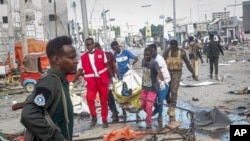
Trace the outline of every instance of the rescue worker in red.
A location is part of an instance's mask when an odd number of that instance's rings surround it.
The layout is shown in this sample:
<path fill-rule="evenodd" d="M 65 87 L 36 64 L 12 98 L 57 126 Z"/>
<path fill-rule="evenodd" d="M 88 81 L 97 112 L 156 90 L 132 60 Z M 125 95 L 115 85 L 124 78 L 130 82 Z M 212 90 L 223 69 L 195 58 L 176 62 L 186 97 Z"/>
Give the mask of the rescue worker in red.
<path fill-rule="evenodd" d="M 112 75 L 112 74 L 107 63 L 107 59 L 103 50 L 96 48 L 95 49 L 95 44 L 93 38 L 87 38 L 85 41 L 85 45 L 87 49 L 87 50 L 81 57 L 82 66 L 82 70 L 84 75 L 84 78 L 87 84 L 86 85 L 87 92 L 86 94 L 86 98 L 88 106 L 89 106 L 90 114 L 92 117 L 91 123 L 90 125 L 91 127 L 95 125 L 97 121 L 97 117 L 95 101 L 97 93 L 99 94 L 100 101 L 101 107 L 101 115 L 103 124 L 103 128 L 107 128 L 108 126 L 107 120 L 108 114 L 108 96 L 109 80 L 110 82 L 109 77 L 114 77 L 108 75 Z"/>

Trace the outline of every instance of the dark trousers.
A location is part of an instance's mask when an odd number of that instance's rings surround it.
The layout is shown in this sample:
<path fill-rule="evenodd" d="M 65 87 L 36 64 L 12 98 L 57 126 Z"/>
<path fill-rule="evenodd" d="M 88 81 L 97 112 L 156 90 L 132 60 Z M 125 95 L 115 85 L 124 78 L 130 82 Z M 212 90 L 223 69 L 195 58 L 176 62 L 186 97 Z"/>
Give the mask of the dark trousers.
<path fill-rule="evenodd" d="M 217 76 L 218 72 L 218 63 L 219 57 L 218 57 L 213 56 L 209 58 L 210 68 L 210 73 L 212 76 L 213 72 L 213 66 L 215 69 L 215 73 Z"/>
<path fill-rule="evenodd" d="M 110 109 L 112 112 L 113 113 L 114 112 L 118 112 L 116 106 L 116 105 L 112 91 L 113 90 L 109 90 L 108 93 L 108 105 Z"/>

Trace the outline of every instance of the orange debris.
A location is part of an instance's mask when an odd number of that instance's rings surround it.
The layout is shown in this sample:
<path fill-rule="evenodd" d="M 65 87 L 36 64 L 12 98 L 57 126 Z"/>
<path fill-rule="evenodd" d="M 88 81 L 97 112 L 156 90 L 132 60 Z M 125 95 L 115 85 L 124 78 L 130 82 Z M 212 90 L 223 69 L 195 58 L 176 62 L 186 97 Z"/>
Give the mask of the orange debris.
<path fill-rule="evenodd" d="M 132 130 L 131 130 L 129 126 L 127 126 L 121 129 L 111 131 L 109 134 L 104 136 L 104 141 L 116 141 L 120 139 L 124 139 L 129 140 L 137 138 L 139 138 L 144 135 L 145 135 L 145 132 L 136 132 Z"/>

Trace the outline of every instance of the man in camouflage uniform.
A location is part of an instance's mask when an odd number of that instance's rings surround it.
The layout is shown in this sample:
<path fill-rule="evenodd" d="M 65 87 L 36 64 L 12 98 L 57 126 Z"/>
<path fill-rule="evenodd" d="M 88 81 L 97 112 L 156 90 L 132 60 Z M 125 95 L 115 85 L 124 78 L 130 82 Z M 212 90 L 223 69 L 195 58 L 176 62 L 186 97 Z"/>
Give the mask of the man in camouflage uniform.
<path fill-rule="evenodd" d="M 184 49 L 178 48 L 178 44 L 176 40 L 172 40 L 170 43 L 170 48 L 166 50 L 163 54 L 163 56 L 167 64 L 171 79 L 170 88 L 170 92 L 167 96 L 167 102 L 170 106 L 167 113 L 168 113 L 169 117 L 170 126 L 178 126 L 179 123 L 176 121 L 175 116 L 175 109 L 177 102 L 178 90 L 180 81 L 182 74 L 182 61 L 184 61 L 188 69 L 192 74 L 193 79 L 195 78 L 195 74 L 193 69 L 186 55 L 186 53 Z"/>
<path fill-rule="evenodd" d="M 199 59 L 200 59 L 198 54 L 200 49 L 202 49 L 202 46 L 198 43 L 194 41 L 194 37 L 192 36 L 189 37 L 189 42 L 186 48 L 187 49 L 189 54 L 189 58 L 191 65 L 194 70 L 195 74 L 195 80 L 198 81 L 199 79 L 198 80 L 199 68 Z"/>

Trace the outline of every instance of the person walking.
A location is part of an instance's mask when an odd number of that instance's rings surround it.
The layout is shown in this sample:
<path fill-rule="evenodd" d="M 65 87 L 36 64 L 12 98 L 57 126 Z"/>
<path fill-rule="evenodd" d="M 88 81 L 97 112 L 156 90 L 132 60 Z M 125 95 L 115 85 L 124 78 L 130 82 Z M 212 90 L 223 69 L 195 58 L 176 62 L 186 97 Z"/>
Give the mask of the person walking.
<path fill-rule="evenodd" d="M 166 63 L 164 59 L 161 55 L 157 53 L 157 48 L 156 44 L 150 44 L 149 47 L 152 51 L 152 57 L 158 64 L 160 68 L 164 78 L 165 85 L 165 89 L 161 90 L 158 92 L 157 93 L 157 99 L 155 104 L 154 105 L 155 110 L 154 108 L 153 115 L 154 115 L 158 113 L 158 121 L 162 121 L 163 106 L 163 102 L 166 98 L 167 94 L 169 90 L 169 84 L 171 79 L 170 76 Z"/>
<path fill-rule="evenodd" d="M 218 64 L 220 51 L 223 56 L 224 54 L 224 53 L 221 47 L 220 42 L 221 41 L 214 41 L 214 34 L 210 34 L 209 37 L 210 42 L 209 43 L 207 50 L 207 64 L 209 60 L 210 68 L 210 78 L 213 79 L 213 66 L 215 69 L 215 79 L 218 80 L 219 80 L 218 77 Z"/>
<path fill-rule="evenodd" d="M 119 78 L 122 79 L 124 75 L 129 69 L 130 63 L 130 59 L 133 59 L 132 66 L 138 61 L 138 57 L 137 57 L 132 53 L 128 50 L 124 49 L 121 49 L 120 46 L 117 41 L 113 41 L 111 44 L 111 48 L 112 48 L 114 52 L 114 56 L 116 60 L 117 66 L 118 66 Z"/>
<path fill-rule="evenodd" d="M 166 84 L 165 84 L 163 75 L 162 74 L 161 69 L 157 62 L 152 57 L 152 49 L 148 47 L 144 49 L 144 57 L 142 61 L 142 84 L 141 101 L 141 105 L 143 109 L 146 113 L 146 128 L 151 128 L 152 126 L 152 109 L 158 92 L 165 89 Z"/>
<path fill-rule="evenodd" d="M 178 91 L 180 81 L 182 74 L 182 68 L 183 60 L 186 65 L 188 69 L 192 74 L 193 79 L 195 78 L 195 74 L 193 69 L 186 55 L 186 53 L 184 49 L 178 47 L 178 43 L 177 40 L 171 40 L 170 43 L 170 48 L 167 49 L 163 54 L 163 58 L 165 59 L 170 75 L 171 79 L 170 88 L 170 92 L 167 96 L 167 102 L 170 106 L 169 105 L 168 111 L 170 126 L 178 126 L 179 122 L 176 121 L 175 114 L 175 108 L 177 103 Z"/>
<path fill-rule="evenodd" d="M 195 74 L 195 80 L 198 81 L 199 79 L 198 80 L 199 68 L 199 57 L 201 57 L 200 53 L 200 49 L 202 49 L 202 46 L 198 43 L 194 41 L 194 37 L 192 36 L 189 37 L 189 42 L 186 48 L 187 49 L 189 53 L 189 57 L 191 65 L 194 70 Z M 203 61 L 202 62 L 203 64 Z"/>
<path fill-rule="evenodd" d="M 108 89 L 110 81 L 109 79 L 110 77 L 114 77 L 110 70 L 106 56 L 103 50 L 96 48 L 95 49 L 95 44 L 93 38 L 87 38 L 85 41 L 85 45 L 87 49 L 87 50 L 81 57 L 82 66 L 82 70 L 84 73 L 84 78 L 87 83 L 86 88 L 87 89 L 86 96 L 87 103 L 89 107 L 90 113 L 92 117 L 91 123 L 90 125 L 91 127 L 95 125 L 97 121 L 97 117 L 95 101 L 97 93 L 99 94 L 100 101 L 101 107 L 101 115 L 103 124 L 103 128 L 107 128 L 108 126 L 107 120 L 108 112 Z"/>
<path fill-rule="evenodd" d="M 118 79 L 121 80 L 122 80 L 124 75 L 128 72 L 129 68 L 130 67 L 131 67 L 138 61 L 138 57 L 137 57 L 132 53 L 128 50 L 124 49 L 121 49 L 120 46 L 117 41 L 113 41 L 111 44 L 111 48 L 113 49 L 114 53 L 114 55 L 118 69 Z M 125 110 L 126 109 L 122 108 L 123 114 L 123 118 L 126 119 L 127 115 Z M 130 64 L 130 59 L 133 59 L 133 61 L 131 65 Z"/>
<path fill-rule="evenodd" d="M 119 121 L 118 112 L 113 94 L 112 89 L 113 84 L 117 81 L 116 80 L 114 77 L 111 77 L 110 80 L 111 83 L 110 84 L 108 92 L 108 105 L 112 113 L 112 116 L 111 116 L 113 120 L 113 122 L 117 122 Z M 106 50 L 105 54 L 107 58 L 107 60 L 110 70 L 112 74 L 112 76 L 118 76 L 118 72 L 115 59 L 112 53 L 107 51 Z M 95 48 L 102 49 L 99 43 L 96 42 L 95 44 Z"/>
<path fill-rule="evenodd" d="M 21 115 L 21 123 L 35 136 L 35 140 L 48 141 L 72 141 L 74 119 L 73 118 L 73 107 L 69 92 L 69 84 L 66 78 L 66 74 L 72 74 L 76 73 L 77 66 L 78 60 L 77 61 L 76 49 L 72 45 L 72 39 L 67 36 L 59 36 L 49 41 L 46 48 L 46 53 L 50 63 L 50 69 L 48 69 L 47 74 L 44 78 L 40 79 L 31 95 L 27 99 L 27 101 L 23 108 Z M 51 112 L 53 107 L 55 107 L 53 114 L 50 116 L 55 125 L 50 125 L 46 119 L 44 115 L 45 111 Z M 62 101 L 63 94 L 65 94 L 66 104 L 66 108 Z M 55 76 L 61 79 L 59 83 L 58 80 Z M 65 109 L 67 109 L 67 115 L 65 113 Z M 66 118 L 66 115 L 68 117 L 68 121 Z M 56 103 L 58 105 L 52 105 Z M 64 93 L 62 91 L 63 88 Z M 58 98 L 62 98 L 58 100 Z"/>

